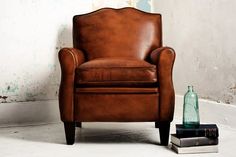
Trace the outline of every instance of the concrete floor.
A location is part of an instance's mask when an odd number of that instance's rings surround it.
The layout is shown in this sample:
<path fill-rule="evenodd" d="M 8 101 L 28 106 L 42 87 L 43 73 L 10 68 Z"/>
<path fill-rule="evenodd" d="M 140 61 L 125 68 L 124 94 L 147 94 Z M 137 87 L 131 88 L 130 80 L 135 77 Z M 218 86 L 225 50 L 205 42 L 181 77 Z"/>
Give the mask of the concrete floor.
<path fill-rule="evenodd" d="M 150 157 L 154 156 L 167 157 L 178 156 L 178 155 L 169 148 L 171 147 L 164 147 L 159 145 L 159 130 L 154 128 L 154 123 L 83 123 L 83 129 L 76 129 L 76 143 L 71 146 L 66 145 L 65 142 L 64 132 L 62 123 L 58 123 L 56 124 L 51 124 L 36 126 L 0 128 L 0 157 L 47 157 L 55 155 L 58 157 L 83 156 L 89 157 L 90 156 L 103 157 L 107 156 L 111 157 L 121 156 L 125 156 L 129 157 L 134 156 Z M 236 131 L 225 126 L 219 126 L 220 134 L 219 153 L 198 154 L 180 155 L 180 156 L 197 157 L 235 157 L 236 155 L 235 143 L 236 139 Z M 174 133 L 175 127 L 173 124 L 171 127 L 171 132 Z"/>

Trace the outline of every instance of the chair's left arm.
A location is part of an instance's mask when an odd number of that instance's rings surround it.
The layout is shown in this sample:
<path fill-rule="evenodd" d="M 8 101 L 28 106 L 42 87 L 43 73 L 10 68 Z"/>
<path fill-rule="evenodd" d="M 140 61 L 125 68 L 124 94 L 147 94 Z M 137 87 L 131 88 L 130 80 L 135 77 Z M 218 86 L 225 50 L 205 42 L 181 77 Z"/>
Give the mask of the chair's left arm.
<path fill-rule="evenodd" d="M 175 59 L 175 52 L 172 48 L 168 47 L 160 47 L 162 48 L 158 48 L 153 51 L 152 52 L 150 57 L 153 64 L 157 65 L 157 74 L 159 86 L 159 113 L 159 121 L 162 122 L 169 122 L 173 120 L 174 109 L 175 99 L 175 95 L 173 83 L 172 78 L 172 71 Z"/>
<path fill-rule="evenodd" d="M 81 64 L 85 61 L 84 54 L 80 50 L 73 48 L 64 48 L 60 50 L 58 54 L 59 60 L 61 67 L 61 82 L 59 92 L 59 104 L 60 110 L 61 120 L 65 122 L 72 122 L 74 119 L 74 85 L 75 69 Z"/>

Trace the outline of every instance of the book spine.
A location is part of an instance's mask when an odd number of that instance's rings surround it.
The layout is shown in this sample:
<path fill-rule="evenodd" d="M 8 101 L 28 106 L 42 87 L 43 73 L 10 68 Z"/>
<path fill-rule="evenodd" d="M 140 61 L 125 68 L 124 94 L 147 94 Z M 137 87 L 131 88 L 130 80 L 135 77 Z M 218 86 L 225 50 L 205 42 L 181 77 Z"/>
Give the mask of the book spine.
<path fill-rule="evenodd" d="M 184 147 L 197 146 L 212 145 L 217 145 L 218 143 L 218 138 L 212 139 L 214 138 L 201 137 L 199 138 L 192 138 L 194 139 L 188 138 L 182 138 L 180 141 L 180 147 Z"/>
<path fill-rule="evenodd" d="M 197 129 L 190 129 L 186 130 L 186 129 L 177 128 L 176 131 L 177 136 L 180 137 L 200 137 L 200 136 L 212 138 L 217 138 L 218 136 L 218 130 L 217 128 L 213 128 Z"/>
<path fill-rule="evenodd" d="M 185 154 L 200 153 L 217 153 L 218 151 L 218 146 L 216 145 L 212 146 L 214 145 L 210 146 L 206 146 L 190 147 L 179 147 L 173 144 L 172 145 L 172 149 L 175 151 L 179 154 Z"/>

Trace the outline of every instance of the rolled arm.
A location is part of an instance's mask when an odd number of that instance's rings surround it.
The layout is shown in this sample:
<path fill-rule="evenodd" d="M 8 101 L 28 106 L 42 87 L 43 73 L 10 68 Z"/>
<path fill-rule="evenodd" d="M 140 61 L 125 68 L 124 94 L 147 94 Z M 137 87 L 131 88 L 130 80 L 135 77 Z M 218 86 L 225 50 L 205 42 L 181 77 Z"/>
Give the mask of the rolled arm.
<path fill-rule="evenodd" d="M 174 109 L 175 99 L 175 95 L 173 83 L 172 78 L 172 71 L 175 59 L 175 52 L 172 48 L 168 47 L 163 47 L 156 49 L 152 52 L 150 57 L 153 64 L 157 65 L 157 75 L 159 83 L 159 121 L 164 122 L 169 122 L 173 120 Z"/>
<path fill-rule="evenodd" d="M 79 50 L 74 48 L 64 48 L 59 51 L 58 55 L 61 68 L 61 80 L 59 92 L 59 103 L 61 119 L 62 121 L 67 122 L 73 121 L 74 117 L 73 112 L 74 114 L 74 85 L 75 69 L 81 64 L 85 61 L 84 55 L 83 55 L 82 51 Z"/>

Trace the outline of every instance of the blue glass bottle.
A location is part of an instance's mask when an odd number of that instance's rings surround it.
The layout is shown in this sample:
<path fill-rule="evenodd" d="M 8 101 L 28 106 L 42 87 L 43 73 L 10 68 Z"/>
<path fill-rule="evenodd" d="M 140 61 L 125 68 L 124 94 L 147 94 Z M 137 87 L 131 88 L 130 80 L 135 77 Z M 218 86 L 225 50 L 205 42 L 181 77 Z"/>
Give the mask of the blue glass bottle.
<path fill-rule="evenodd" d="M 194 92 L 193 87 L 194 86 L 188 86 L 188 90 L 184 97 L 183 115 L 183 123 L 184 127 L 189 128 L 195 128 L 199 127 L 200 123 L 199 112 L 198 101 L 198 97 L 196 93 Z"/>

